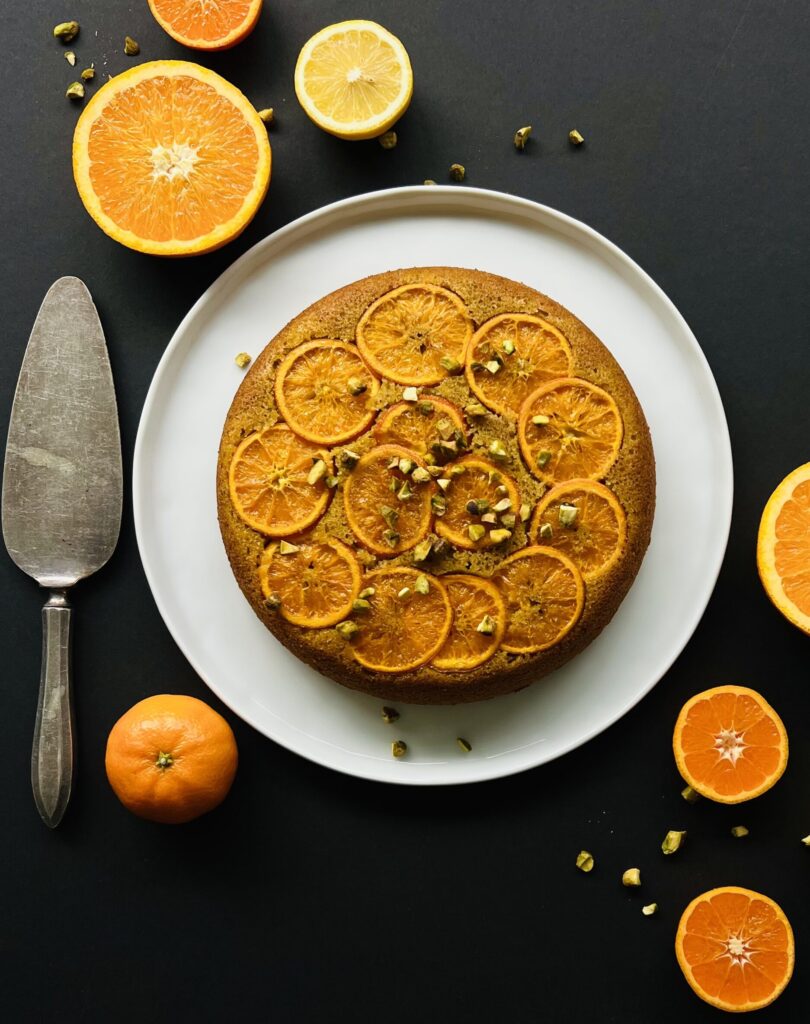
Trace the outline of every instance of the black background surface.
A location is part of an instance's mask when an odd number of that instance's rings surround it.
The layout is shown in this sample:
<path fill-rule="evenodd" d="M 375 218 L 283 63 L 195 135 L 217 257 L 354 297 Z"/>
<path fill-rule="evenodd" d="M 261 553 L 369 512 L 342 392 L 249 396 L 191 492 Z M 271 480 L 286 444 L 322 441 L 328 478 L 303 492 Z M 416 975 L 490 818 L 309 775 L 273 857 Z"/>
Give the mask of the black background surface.
<path fill-rule="evenodd" d="M 220 705 L 183 660 L 157 613 L 139 563 L 128 493 L 121 540 L 111 564 L 76 591 L 75 668 L 79 730 L 78 784 L 64 824 L 52 834 L 38 820 L 27 779 L 38 675 L 40 592 L 6 557 L 0 558 L 0 700 L 2 900 L 0 915 L 0 1014 L 8 1021 L 658 1021 L 711 1020 L 719 1014 L 694 998 L 679 973 L 671 946 L 680 911 L 695 894 L 718 884 L 739 884 L 764 891 L 781 903 L 795 926 L 799 960 L 793 983 L 762 1020 L 805 1020 L 810 999 L 810 852 L 798 840 L 810 831 L 808 639 L 773 611 L 757 580 L 753 549 L 760 510 L 777 481 L 810 457 L 808 417 L 810 291 L 807 287 L 810 15 L 801 0 L 657 0 L 512 2 L 395 0 L 268 2 L 255 34 L 233 51 L 201 61 L 230 78 L 259 106 L 275 106 L 274 173 L 268 200 L 241 239 L 212 255 L 175 263 L 137 255 L 108 240 L 86 216 L 72 183 L 69 148 L 77 111 L 62 95 L 74 76 L 50 32 L 55 22 L 76 17 L 83 29 L 72 50 L 103 73 L 124 70 L 123 35 L 139 39 L 142 59 L 195 57 L 162 34 L 142 0 L 39 1 L 2 5 L 2 228 L 0 406 L 4 433 L 20 360 L 41 299 L 56 276 L 78 273 L 89 284 L 103 318 L 117 386 L 127 475 L 143 400 L 155 367 L 178 321 L 201 293 L 245 248 L 299 215 L 352 193 L 443 178 L 453 160 L 467 165 L 468 183 L 534 198 L 589 223 L 627 251 L 664 288 L 692 326 L 716 375 L 730 423 L 737 491 L 729 548 L 715 594 L 693 639 L 664 681 L 616 726 L 572 755 L 512 779 L 465 788 L 407 789 L 354 781 L 308 763 L 263 738 L 223 708 L 237 735 L 242 763 L 232 794 L 220 810 L 186 827 L 159 827 L 133 818 L 116 802 L 102 771 L 106 734 L 124 709 L 152 692 L 187 692 Z M 314 128 L 297 105 L 291 83 L 295 57 L 311 32 L 347 17 L 374 17 L 402 37 L 413 60 L 416 90 L 395 150 L 335 140 Z M 674 717 L 688 695 L 721 681 L 759 688 L 783 715 L 793 745 L 785 779 L 768 795 L 740 809 L 683 803 L 669 745 Z M 688 844 L 676 857 L 663 859 L 658 845 L 669 828 L 688 828 Z M 641 893 L 621 889 L 619 875 L 631 864 L 643 869 Z M 536 128 L 526 153 L 514 152 L 511 133 L 525 122 Z M 598 867 L 585 877 L 572 864 L 582 845 L 594 851 Z M 588 142 L 574 151 L 565 136 L 576 125 Z M 659 917 L 643 918 L 641 903 L 659 902 Z M 744 841 L 728 835 L 738 822 L 752 830 Z"/>

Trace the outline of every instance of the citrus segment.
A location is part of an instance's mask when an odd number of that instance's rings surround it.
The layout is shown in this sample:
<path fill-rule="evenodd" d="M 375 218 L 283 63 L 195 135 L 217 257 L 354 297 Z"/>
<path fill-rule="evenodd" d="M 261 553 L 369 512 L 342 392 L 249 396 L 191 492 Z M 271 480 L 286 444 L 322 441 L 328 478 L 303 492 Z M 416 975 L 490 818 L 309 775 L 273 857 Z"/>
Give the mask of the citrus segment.
<path fill-rule="evenodd" d="M 399 287 L 381 296 L 366 311 L 357 325 L 357 343 L 366 361 L 379 374 L 401 384 L 421 386 L 437 384 L 452 372 L 442 365 L 442 360 L 463 364 L 467 345 L 472 335 L 472 321 L 466 308 L 458 296 L 442 287 L 426 284 L 413 284 Z"/>
<path fill-rule="evenodd" d="M 215 249 L 238 235 L 252 219 L 268 188 L 272 157 L 265 127 L 254 108 L 238 89 L 212 71 L 185 61 L 158 61 L 141 64 L 105 83 L 88 103 L 75 128 L 73 147 L 73 169 L 78 191 L 89 214 L 110 237 L 131 248 L 148 253 L 173 256 L 197 254 Z"/>
<path fill-rule="evenodd" d="M 550 382 L 536 390 L 524 403 L 519 414 L 518 434 L 521 451 L 530 471 L 541 480 L 557 483 L 579 478 L 596 479 L 604 477 L 614 463 L 622 442 L 623 428 L 621 417 L 614 399 L 602 389 L 580 378 L 564 378 Z M 544 422 L 532 422 L 536 416 Z"/>
<path fill-rule="evenodd" d="M 443 493 L 445 512 L 435 518 L 435 532 L 457 547 L 467 550 L 481 550 L 500 542 L 497 531 L 512 530 L 520 504 L 519 493 L 515 481 L 494 464 L 474 456 L 469 456 L 446 468 L 445 479 L 449 480 Z"/>
<path fill-rule="evenodd" d="M 349 615 L 360 588 L 361 570 L 351 548 L 331 536 L 322 541 L 302 540 L 291 546 L 297 550 L 282 553 L 278 544 L 270 544 L 262 555 L 259 571 L 261 587 L 265 598 L 274 602 L 283 618 L 294 624 L 311 628 L 319 628 L 334 625 Z"/>
<path fill-rule="evenodd" d="M 474 575 L 458 574 L 447 574 L 440 578 L 447 591 L 453 611 L 452 625 L 448 636 L 432 663 L 438 669 L 450 671 L 462 671 L 471 669 L 486 662 L 497 650 L 505 629 L 506 615 L 504 604 L 497 587 L 490 581 Z"/>
<path fill-rule="evenodd" d="M 415 452 L 396 445 L 382 445 L 364 454 L 348 476 L 344 488 L 344 504 L 347 520 L 352 531 L 363 545 L 380 557 L 392 557 L 415 546 L 429 532 L 432 513 L 431 500 L 436 488 L 431 481 L 417 482 L 413 480 L 412 469 L 418 467 L 425 472 L 425 465 Z"/>
<path fill-rule="evenodd" d="M 229 487 L 231 500 L 237 513 L 248 526 L 269 536 L 284 537 L 297 533 L 311 526 L 326 510 L 331 494 L 325 480 L 326 474 L 313 482 L 309 479 L 315 462 L 322 459 L 329 474 L 333 470 L 329 456 L 315 445 L 300 439 L 287 426 L 279 424 L 251 434 L 240 443 L 233 456 L 229 472 Z"/>
<path fill-rule="evenodd" d="M 448 636 L 452 620 L 452 608 L 445 588 L 438 579 L 406 567 L 388 567 L 369 572 L 363 579 L 363 586 L 374 587 L 374 593 L 369 599 L 370 608 L 355 619 L 359 629 L 351 643 L 355 659 L 366 667 L 377 671 L 391 673 L 408 671 L 426 663 L 437 653 Z M 417 581 L 421 578 L 428 582 L 428 593 L 419 593 Z"/>
<path fill-rule="evenodd" d="M 530 545 L 505 559 L 491 578 L 500 591 L 506 607 L 507 625 L 501 645 L 503 649 L 515 653 L 530 653 L 547 649 L 562 640 L 578 621 L 584 604 L 584 586 L 581 575 L 572 561 L 566 556 L 552 548 Z"/>
<path fill-rule="evenodd" d="M 288 425 L 301 437 L 320 444 L 333 445 L 352 440 L 369 426 L 375 415 L 373 400 L 379 389 L 379 381 L 368 368 L 354 345 L 339 341 L 318 340 L 305 343 L 290 351 L 281 364 L 276 375 L 275 390 L 277 405 Z"/>
<path fill-rule="evenodd" d="M 715 888 L 700 895 L 687 906 L 679 922 L 675 945 L 678 962 L 690 987 L 704 1001 L 726 1011 L 741 1012 L 759 1009 L 773 1002 L 782 992 L 791 978 L 795 957 L 794 937 L 790 923 L 779 905 L 768 897 L 754 891 L 734 886 Z"/>
<path fill-rule="evenodd" d="M 554 378 L 568 376 L 571 371 L 571 351 L 567 340 L 563 334 L 546 321 L 534 316 L 517 314 L 498 315 L 484 323 L 473 336 L 467 354 L 466 376 L 470 387 L 482 403 L 494 411 L 515 420 L 525 399 L 541 385 Z"/>
<path fill-rule="evenodd" d="M 606 573 L 620 558 L 626 539 L 626 517 L 622 507 L 611 490 L 599 483 L 589 480 L 573 480 L 549 490 L 534 510 L 529 531 L 532 543 L 551 546 L 569 556 L 577 565 L 586 583 Z"/>
<path fill-rule="evenodd" d="M 760 578 L 771 601 L 787 619 L 810 635 L 810 462 L 791 472 L 778 486 L 766 504 L 760 524 L 757 547 L 757 562 Z"/>
<path fill-rule="evenodd" d="M 310 38 L 300 52 L 295 69 L 295 91 L 300 104 L 312 121 L 327 132 L 346 139 L 367 139 L 383 133 L 395 123 L 408 107 L 413 89 L 413 75 L 407 52 L 399 39 L 375 22 L 355 19 L 328 26 Z"/>
<path fill-rule="evenodd" d="M 723 803 L 737 803 L 757 797 L 771 788 L 784 772 L 788 757 L 788 739 L 782 720 L 759 693 L 744 687 L 727 685 L 713 688 L 698 694 L 685 703 L 677 719 L 673 739 L 673 748 L 678 770 L 689 785 L 704 797 Z"/>
<path fill-rule="evenodd" d="M 200 50 L 223 50 L 234 46 L 248 35 L 254 28 L 262 8 L 262 0 L 148 0 L 153 16 L 168 34 L 183 45 Z"/>
<path fill-rule="evenodd" d="M 398 444 L 424 455 L 431 451 L 431 446 L 445 440 L 452 440 L 458 431 L 464 438 L 465 424 L 461 411 L 453 402 L 438 396 L 422 395 L 417 403 L 403 401 L 388 407 L 380 416 L 375 427 L 374 433 L 378 443 L 389 443 Z"/>

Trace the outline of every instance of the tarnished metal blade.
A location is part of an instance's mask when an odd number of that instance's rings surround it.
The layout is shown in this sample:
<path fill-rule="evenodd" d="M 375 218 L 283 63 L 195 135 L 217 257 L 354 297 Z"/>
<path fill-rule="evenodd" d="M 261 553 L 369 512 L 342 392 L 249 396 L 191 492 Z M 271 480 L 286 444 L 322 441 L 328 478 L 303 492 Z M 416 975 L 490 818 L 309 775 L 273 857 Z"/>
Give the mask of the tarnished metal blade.
<path fill-rule="evenodd" d="M 2 499 L 2 529 L 9 553 L 18 566 L 45 586 L 64 587 L 96 571 L 109 559 L 117 542 L 121 518 L 123 481 L 117 407 L 107 349 L 98 315 L 86 286 L 76 277 L 63 277 L 52 286 L 42 303 L 26 350 L 13 403 L 5 459 Z"/>

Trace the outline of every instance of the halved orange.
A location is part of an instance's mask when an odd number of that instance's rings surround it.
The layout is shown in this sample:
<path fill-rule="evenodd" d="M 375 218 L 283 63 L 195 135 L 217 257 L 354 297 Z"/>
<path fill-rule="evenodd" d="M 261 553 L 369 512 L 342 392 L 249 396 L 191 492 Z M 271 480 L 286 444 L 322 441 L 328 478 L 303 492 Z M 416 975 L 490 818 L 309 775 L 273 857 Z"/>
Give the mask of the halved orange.
<path fill-rule="evenodd" d="M 564 378 L 548 382 L 528 397 L 521 408 L 518 425 L 518 436 L 522 454 L 531 473 L 545 482 L 556 483 L 580 478 L 597 479 L 604 477 L 615 461 L 623 439 L 623 424 L 616 402 L 606 391 L 580 378 Z M 535 416 L 549 422 L 533 423 Z"/>
<path fill-rule="evenodd" d="M 499 541 L 492 539 L 492 532 L 506 528 L 500 520 L 502 515 L 514 515 L 519 512 L 520 498 L 516 482 L 496 465 L 477 456 L 467 456 L 446 468 L 446 477 L 449 481 L 444 492 L 446 511 L 435 519 L 435 532 L 457 547 L 467 550 L 479 550 L 491 547 Z M 470 534 L 470 527 L 481 527 L 485 532 L 476 540 Z M 495 516 L 496 522 L 486 521 L 483 516 Z M 477 505 L 478 511 L 473 510 L 473 505 Z"/>
<path fill-rule="evenodd" d="M 234 86 L 210 70 L 193 63 L 167 60 L 142 63 L 106 82 L 91 99 L 77 122 L 73 143 L 73 171 L 79 194 L 89 214 L 110 237 L 133 249 L 146 253 L 174 256 L 198 254 L 215 249 L 237 236 L 249 224 L 266 193 L 270 178 L 271 154 L 266 128 L 250 101 Z"/>
<path fill-rule="evenodd" d="M 541 385 L 554 378 L 568 376 L 571 371 L 571 351 L 568 341 L 558 329 L 539 317 L 523 314 L 503 314 L 486 321 L 474 335 L 467 351 L 466 377 L 470 387 L 483 404 L 511 420 L 516 420 L 524 400 Z"/>
<path fill-rule="evenodd" d="M 761 893 L 735 886 L 723 886 L 701 894 L 687 906 L 679 922 L 675 944 L 677 960 L 690 987 L 704 1001 L 720 1009 L 733 1012 L 751 1011 L 767 1006 L 781 994 L 792 977 L 795 959 L 795 946 L 792 928 L 784 912 L 776 902 Z"/>
<path fill-rule="evenodd" d="M 317 459 L 323 460 L 331 474 L 333 466 L 329 455 L 318 447 L 297 437 L 286 425 L 277 424 L 251 434 L 242 441 L 234 453 L 229 470 L 230 497 L 236 511 L 248 526 L 271 537 L 286 537 L 302 531 L 314 524 L 327 509 L 331 493 L 323 477 L 311 484 L 308 478 Z"/>
<path fill-rule="evenodd" d="M 382 445 L 371 450 L 362 456 L 346 479 L 343 492 L 345 513 L 351 530 L 362 544 L 380 557 L 392 557 L 413 547 L 426 536 L 430 528 L 432 512 L 431 499 L 435 492 L 435 486 L 431 481 L 418 483 L 413 481 L 410 470 L 406 472 L 397 465 L 400 460 L 425 470 L 425 464 L 415 452 L 397 445 Z"/>
<path fill-rule="evenodd" d="M 506 606 L 507 626 L 501 645 L 504 650 L 516 653 L 531 653 L 544 650 L 560 642 L 576 624 L 582 612 L 585 592 L 582 576 L 573 562 L 564 554 L 546 546 L 531 546 L 520 550 L 504 560 L 491 578 L 500 592 Z"/>
<path fill-rule="evenodd" d="M 247 36 L 254 28 L 262 9 L 262 0 L 148 0 L 153 16 L 168 34 L 183 45 L 200 50 L 225 50 L 235 45 Z"/>
<path fill-rule="evenodd" d="M 718 802 L 734 804 L 755 798 L 770 789 L 783 774 L 788 761 L 788 738 L 784 725 L 776 712 L 759 693 L 746 687 L 723 685 L 699 693 L 686 702 L 678 716 L 673 735 L 673 749 L 678 769 L 685 781 L 701 795 Z"/>
<path fill-rule="evenodd" d="M 448 289 L 428 284 L 411 284 L 399 287 L 381 296 L 366 311 L 357 325 L 357 343 L 365 359 L 378 374 L 400 384 L 420 386 L 437 384 L 452 372 L 442 365 L 442 358 L 463 364 L 468 343 L 472 335 L 472 320 L 462 300 Z"/>
<path fill-rule="evenodd" d="M 757 541 L 757 565 L 761 581 L 770 599 L 778 610 L 791 622 L 810 635 L 810 463 L 806 463 L 790 473 L 779 485 L 769 499 L 762 514 Z"/>
<path fill-rule="evenodd" d="M 483 664 L 495 653 L 503 636 L 506 623 L 506 613 L 503 601 L 497 588 L 492 582 L 475 575 L 461 574 L 448 574 L 441 577 L 448 594 L 453 611 L 452 625 L 447 639 L 432 663 L 437 669 L 451 671 L 465 671 Z"/>
<path fill-rule="evenodd" d="M 276 402 L 287 424 L 301 437 L 320 444 L 335 445 L 354 439 L 370 425 L 375 416 L 374 399 L 380 387 L 379 379 L 370 371 L 354 344 L 331 340 L 314 340 L 300 345 L 289 352 L 278 368 L 275 383 Z"/>
<path fill-rule="evenodd" d="M 592 581 L 607 572 L 621 556 L 626 539 L 626 517 L 623 509 L 613 492 L 602 484 L 591 480 L 573 480 L 550 489 L 534 509 L 529 532 L 532 543 L 550 546 L 568 555 L 577 566 L 586 582 Z"/>
<path fill-rule="evenodd" d="M 336 538 L 328 537 L 321 541 L 302 539 L 291 546 L 298 550 L 282 553 L 278 543 L 271 544 L 264 550 L 259 569 L 260 582 L 265 598 L 279 601 L 278 610 L 282 617 L 293 624 L 311 628 L 320 628 L 334 625 L 348 616 L 360 589 L 361 570 L 352 550 Z"/>
<path fill-rule="evenodd" d="M 380 672 L 397 673 L 417 668 L 431 659 L 441 648 L 449 633 L 452 621 L 452 608 L 445 588 L 437 578 L 407 567 L 385 567 L 365 574 L 362 585 L 374 587 L 374 593 L 369 599 L 370 609 L 354 620 L 360 628 L 351 643 L 355 659 L 366 667 Z M 416 588 L 420 576 L 428 581 L 428 593 L 419 593 Z"/>
<path fill-rule="evenodd" d="M 417 403 L 402 401 L 389 406 L 380 416 L 374 428 L 374 433 L 378 443 L 391 443 L 401 445 L 424 455 L 429 452 L 431 444 L 443 440 L 452 440 L 454 431 L 465 432 L 464 418 L 458 406 L 443 397 L 431 395 L 422 395 Z"/>

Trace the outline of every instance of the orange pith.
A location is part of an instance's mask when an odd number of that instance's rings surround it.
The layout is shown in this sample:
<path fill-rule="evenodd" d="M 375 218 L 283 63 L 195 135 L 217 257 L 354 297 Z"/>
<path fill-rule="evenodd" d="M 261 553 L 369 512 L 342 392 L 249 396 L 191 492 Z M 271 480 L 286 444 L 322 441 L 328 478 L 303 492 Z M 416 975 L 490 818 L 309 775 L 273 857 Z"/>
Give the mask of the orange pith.
<path fill-rule="evenodd" d="M 573 480 L 550 489 L 535 508 L 529 530 L 529 536 L 532 543 L 551 546 L 569 556 L 579 568 L 585 582 L 592 581 L 607 572 L 620 558 L 626 539 L 626 515 L 612 491 L 600 483 L 589 480 Z M 568 526 L 562 525 L 560 509 L 562 505 L 575 507 L 576 511 L 574 521 Z M 552 531 L 550 535 L 541 537 L 540 531 L 543 526 Z"/>
<path fill-rule="evenodd" d="M 498 588 L 506 606 L 507 626 L 501 645 L 502 649 L 515 653 L 529 653 L 544 650 L 561 641 L 578 622 L 584 603 L 584 584 L 578 569 L 568 557 L 552 548 L 541 546 L 530 546 L 515 553 L 504 560 L 491 578 Z"/>
<path fill-rule="evenodd" d="M 791 472 L 779 485 L 771 496 L 763 512 L 758 535 L 757 560 L 759 575 L 769 597 L 777 609 L 791 622 L 810 635 L 810 462 Z"/>
<path fill-rule="evenodd" d="M 689 985 L 700 998 L 718 1008 L 733 1012 L 752 1011 L 768 1005 L 781 994 L 791 978 L 795 959 L 795 949 L 792 929 L 786 916 L 778 904 L 768 897 L 754 891 L 734 886 L 715 888 L 700 895 L 687 906 L 679 922 L 675 945 L 678 962 Z"/>
<path fill-rule="evenodd" d="M 448 594 L 453 611 L 453 617 L 450 632 L 441 649 L 431 662 L 436 668 L 448 671 L 462 671 L 471 669 L 486 662 L 497 650 L 505 630 L 506 616 L 504 605 L 497 587 L 488 580 L 473 575 L 461 574 L 448 574 L 441 577 Z M 489 634 L 478 629 L 488 615 L 494 622 L 493 631 Z"/>
<path fill-rule="evenodd" d="M 781 719 L 760 694 L 748 688 L 728 685 L 716 687 L 698 694 L 685 703 L 677 719 L 673 739 L 673 748 L 678 770 L 690 786 L 705 797 L 722 803 L 738 803 L 760 795 L 772 787 L 784 772 L 788 757 L 788 738 Z"/>
<path fill-rule="evenodd" d="M 412 476 L 393 464 L 394 460 L 408 459 L 416 466 L 426 469 L 424 462 L 415 452 L 397 445 L 382 445 L 366 453 L 348 475 L 344 487 L 344 504 L 346 517 L 352 531 L 362 544 L 380 557 L 392 557 L 415 546 L 429 531 L 432 516 L 431 499 L 435 492 L 435 486 L 432 481 L 417 483 L 412 480 Z M 405 498 L 399 498 L 403 485 L 410 489 L 411 495 Z"/>
<path fill-rule="evenodd" d="M 361 575 L 360 567 L 351 549 L 337 539 L 329 537 L 322 541 L 302 540 L 295 543 L 299 550 L 288 554 L 280 554 L 278 543 L 269 545 L 262 556 L 259 572 L 261 586 L 265 597 L 280 599 L 279 613 L 290 623 L 311 628 L 320 628 L 336 624 L 350 614 L 353 602 L 359 592 Z"/>
<path fill-rule="evenodd" d="M 328 473 L 332 472 L 332 462 L 328 455 L 317 446 L 298 438 L 287 426 L 278 424 L 258 431 L 245 438 L 234 453 L 229 472 L 230 497 L 236 511 L 248 526 L 268 536 L 284 538 L 310 527 L 326 510 L 331 494 L 324 477 L 311 484 L 308 479 L 315 460 L 322 459 L 326 464 Z"/>
<path fill-rule="evenodd" d="M 377 671 L 395 673 L 417 668 L 431 659 L 439 650 L 448 636 L 452 621 L 452 608 L 445 588 L 437 578 L 406 567 L 391 567 L 376 570 L 365 575 L 362 586 L 372 586 L 376 589 L 370 600 L 370 609 L 354 619 L 360 629 L 351 642 L 355 659 L 366 667 Z M 414 588 L 421 574 L 430 582 L 428 594 L 420 594 Z M 399 595 L 407 588 L 409 593 Z"/>
<path fill-rule="evenodd" d="M 266 192 L 270 175 L 271 155 L 266 129 L 257 112 L 238 89 L 212 71 L 185 61 L 156 61 L 138 65 L 104 84 L 88 103 L 76 125 L 73 147 L 73 171 L 79 193 L 88 212 L 108 235 L 131 248 L 153 254 L 177 256 L 208 252 L 237 236 L 251 220 Z"/>
<path fill-rule="evenodd" d="M 373 402 L 380 386 L 379 380 L 369 369 L 355 346 L 342 341 L 318 340 L 304 343 L 288 353 L 278 370 L 275 383 L 275 394 L 279 409 L 288 425 L 301 437 L 320 444 L 333 445 L 352 440 L 370 425 L 376 415 Z"/>
<path fill-rule="evenodd" d="M 557 483 L 579 478 L 596 479 L 604 477 L 614 463 L 622 442 L 623 428 L 621 417 L 614 399 L 602 389 L 580 378 L 565 378 L 552 381 L 538 389 L 526 399 L 519 413 L 518 434 L 521 451 L 530 471 L 542 481 Z M 533 424 L 532 418 L 539 415 L 549 417 L 549 423 L 542 425 Z"/>
<path fill-rule="evenodd" d="M 484 323 L 473 336 L 467 352 L 466 375 L 470 388 L 485 406 L 515 421 L 525 399 L 541 385 L 556 377 L 567 377 L 571 370 L 571 350 L 566 338 L 549 323 L 537 317 L 528 315 L 508 314 L 497 316 Z M 494 360 L 501 365 L 494 374 L 485 365 Z M 503 347 L 504 342 L 514 344 L 514 351 L 506 352 Z"/>
<path fill-rule="evenodd" d="M 494 464 L 475 456 L 468 456 L 446 468 L 446 479 L 450 480 L 443 494 L 447 508 L 442 516 L 437 516 L 435 522 L 435 532 L 457 547 L 467 550 L 480 550 L 493 546 L 492 531 L 505 528 L 500 520 L 501 515 L 516 515 L 520 506 L 519 493 L 515 481 Z M 486 503 L 486 509 L 480 514 L 469 511 L 467 505 L 471 500 Z M 468 531 L 474 525 L 484 526 L 485 534 L 478 540 L 473 540 Z M 494 507 L 505 500 L 511 504 L 501 512 L 493 512 Z M 481 515 L 496 515 L 496 523 L 490 523 L 483 520 Z M 505 488 L 506 493 L 499 493 L 498 488 Z"/>
<path fill-rule="evenodd" d="M 254 28 L 262 8 L 262 0 L 148 0 L 151 11 L 162 28 L 173 38 L 184 45 L 201 50 L 223 50 L 231 47 L 246 37 Z"/>
<path fill-rule="evenodd" d="M 416 451 L 421 455 L 427 454 L 432 444 L 443 439 L 438 427 L 445 420 L 449 421 L 453 430 L 464 433 L 465 425 L 462 413 L 453 402 L 438 396 L 422 395 L 417 403 L 403 401 L 388 407 L 380 416 L 375 426 L 374 433 L 378 443 L 389 443 L 398 444 Z"/>
<path fill-rule="evenodd" d="M 379 297 L 364 313 L 357 326 L 357 343 L 365 359 L 378 374 L 398 383 L 408 385 L 434 385 L 446 378 L 449 371 L 441 365 L 442 358 L 447 357 L 463 364 L 468 343 L 472 335 L 472 321 L 466 308 L 457 295 L 446 289 L 427 283 L 401 286 Z"/>

